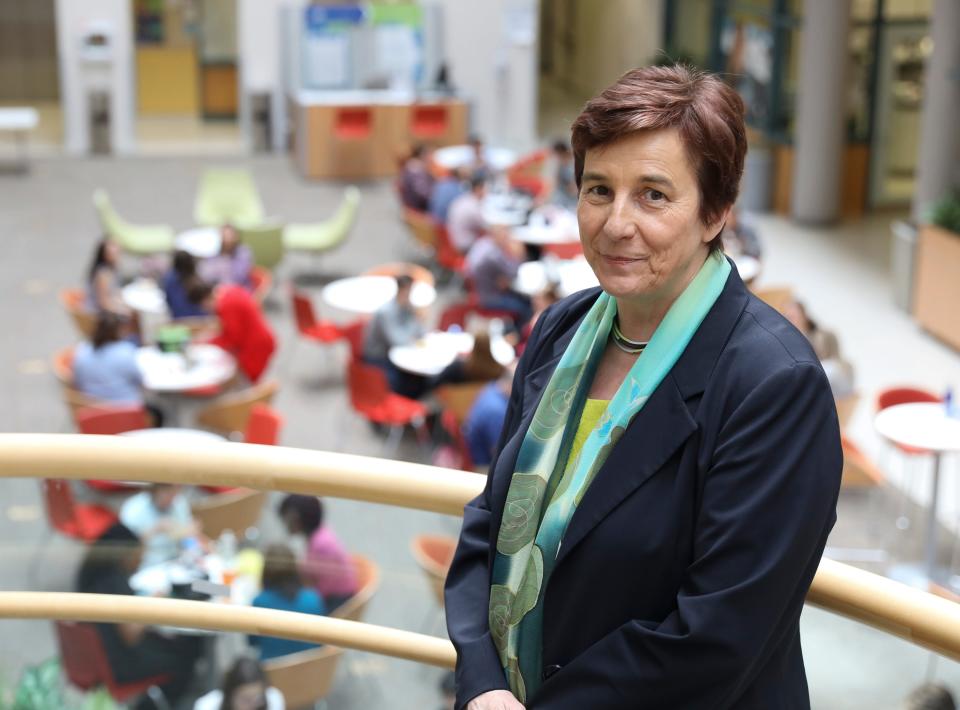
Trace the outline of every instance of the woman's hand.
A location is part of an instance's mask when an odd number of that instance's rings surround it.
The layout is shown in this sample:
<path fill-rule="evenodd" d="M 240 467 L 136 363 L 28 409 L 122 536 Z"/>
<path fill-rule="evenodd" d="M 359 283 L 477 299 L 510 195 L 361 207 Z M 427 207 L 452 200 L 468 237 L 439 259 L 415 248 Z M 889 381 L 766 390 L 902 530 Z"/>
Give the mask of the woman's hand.
<path fill-rule="evenodd" d="M 494 690 L 483 693 L 471 700 L 466 706 L 466 710 L 524 710 L 524 706 L 514 697 L 512 693 L 506 690 Z"/>

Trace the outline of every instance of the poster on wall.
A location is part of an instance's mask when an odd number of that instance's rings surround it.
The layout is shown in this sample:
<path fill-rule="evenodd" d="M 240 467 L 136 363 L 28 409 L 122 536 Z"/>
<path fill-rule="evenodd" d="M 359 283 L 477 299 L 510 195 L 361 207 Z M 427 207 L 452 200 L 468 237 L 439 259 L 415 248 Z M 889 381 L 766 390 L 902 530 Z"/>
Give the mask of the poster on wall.
<path fill-rule="evenodd" d="M 365 21 L 365 9 L 359 5 L 312 5 L 305 8 L 304 27 L 302 82 L 304 87 L 312 89 L 342 89 L 350 87 L 352 82 L 350 57 L 351 53 L 352 35 Z"/>
<path fill-rule="evenodd" d="M 424 66 L 423 9 L 417 5 L 371 5 L 369 14 L 369 18 L 374 34 L 374 51 L 376 71 L 388 79 L 389 88 L 411 90 L 423 82 Z"/>

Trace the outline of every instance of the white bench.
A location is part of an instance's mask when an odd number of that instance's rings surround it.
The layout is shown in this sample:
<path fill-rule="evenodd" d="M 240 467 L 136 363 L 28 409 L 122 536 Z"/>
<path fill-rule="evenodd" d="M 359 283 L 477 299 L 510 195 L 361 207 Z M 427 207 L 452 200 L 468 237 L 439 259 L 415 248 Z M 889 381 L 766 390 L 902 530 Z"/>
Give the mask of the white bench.
<path fill-rule="evenodd" d="M 39 116 L 35 109 L 28 107 L 0 107 L 0 132 L 8 132 L 13 134 L 17 149 L 18 161 L 14 164 L 24 171 L 28 170 L 27 137 L 30 131 L 36 128 L 39 122 Z"/>

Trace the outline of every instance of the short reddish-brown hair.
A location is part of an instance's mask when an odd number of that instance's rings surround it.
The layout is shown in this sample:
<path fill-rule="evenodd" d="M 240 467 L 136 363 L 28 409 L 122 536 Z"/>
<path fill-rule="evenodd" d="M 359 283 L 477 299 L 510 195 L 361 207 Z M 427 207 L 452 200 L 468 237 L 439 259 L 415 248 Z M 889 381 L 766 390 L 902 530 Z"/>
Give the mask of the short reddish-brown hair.
<path fill-rule="evenodd" d="M 580 186 L 586 150 L 609 144 L 635 131 L 669 128 L 676 128 L 697 176 L 700 198 L 699 218 L 706 225 L 713 222 L 736 201 L 747 147 L 743 102 L 735 90 L 713 75 L 682 65 L 654 66 L 631 70 L 587 103 L 573 124 L 571 141 L 574 153 L 576 184 Z"/>

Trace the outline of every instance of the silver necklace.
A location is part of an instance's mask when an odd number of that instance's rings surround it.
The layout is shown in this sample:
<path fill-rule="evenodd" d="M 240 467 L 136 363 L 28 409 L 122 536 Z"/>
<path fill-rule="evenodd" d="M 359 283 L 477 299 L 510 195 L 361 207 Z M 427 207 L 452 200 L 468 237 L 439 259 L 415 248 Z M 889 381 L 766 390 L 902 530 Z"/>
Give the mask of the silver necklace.
<path fill-rule="evenodd" d="M 618 317 L 615 317 L 612 326 L 612 335 L 614 344 L 623 352 L 634 355 L 642 353 L 647 345 L 649 341 L 635 341 L 628 338 L 623 334 L 619 326 Z"/>

